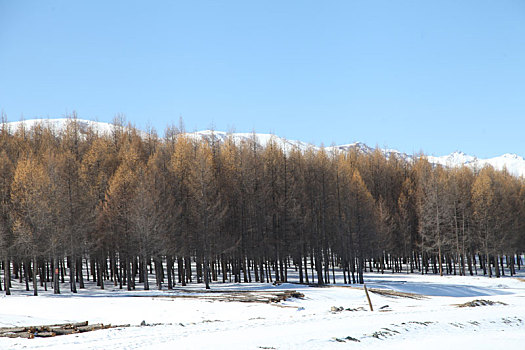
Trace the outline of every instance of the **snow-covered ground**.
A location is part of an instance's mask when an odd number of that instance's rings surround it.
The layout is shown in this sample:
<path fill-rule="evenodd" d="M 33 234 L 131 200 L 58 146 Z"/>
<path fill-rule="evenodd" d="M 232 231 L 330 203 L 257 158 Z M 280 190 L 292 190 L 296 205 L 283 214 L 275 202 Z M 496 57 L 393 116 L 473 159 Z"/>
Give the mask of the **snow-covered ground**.
<path fill-rule="evenodd" d="M 339 284 L 326 287 L 311 287 L 294 284 L 212 284 L 214 293 L 196 293 L 203 291 L 203 285 L 194 285 L 169 291 L 123 291 L 108 289 L 101 291 L 93 287 L 80 291 L 76 296 L 66 291 L 61 295 L 53 295 L 49 290 L 34 298 L 30 292 L 14 290 L 13 295 L 0 297 L 0 327 L 49 324 L 76 321 L 87 321 L 91 323 L 132 324 L 126 328 L 116 328 L 50 338 L 21 339 L 0 338 L 0 349 L 38 348 L 69 349 L 77 348 L 86 349 L 311 349 L 333 348 L 383 349 L 454 349 L 466 346 L 477 349 L 491 349 L 509 346 L 514 349 L 523 349 L 525 342 L 525 279 L 506 277 L 499 278 L 393 274 L 366 274 L 367 287 L 421 294 L 422 298 L 397 297 L 370 293 L 375 312 L 370 312 L 363 288 Z M 210 300 L 236 291 L 273 292 L 293 289 L 305 294 L 304 299 L 291 299 L 278 303 L 233 302 Z M 460 308 L 455 305 L 474 300 L 481 299 L 505 303 L 486 306 Z M 333 307 L 343 307 L 344 311 L 331 311 Z M 150 325 L 140 327 L 142 321 Z"/>

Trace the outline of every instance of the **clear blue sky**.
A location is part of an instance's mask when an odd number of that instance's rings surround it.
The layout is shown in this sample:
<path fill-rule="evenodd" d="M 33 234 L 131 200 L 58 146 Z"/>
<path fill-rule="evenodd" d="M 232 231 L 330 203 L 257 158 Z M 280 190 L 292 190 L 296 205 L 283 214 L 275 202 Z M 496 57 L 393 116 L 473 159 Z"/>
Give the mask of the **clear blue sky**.
<path fill-rule="evenodd" d="M 138 127 L 153 126 L 160 131 L 182 116 L 188 130 L 206 129 L 267 132 L 318 144 L 338 144 L 362 141 L 372 146 L 386 146 L 410 153 L 422 150 L 429 154 L 440 155 L 459 150 L 484 158 L 508 152 L 525 155 L 525 0 L 423 1 L 140 1 L 0 1 L 0 106 L 11 121 L 39 117 L 62 117 L 75 110 L 81 118 L 110 122 L 116 113 L 122 113 Z"/>

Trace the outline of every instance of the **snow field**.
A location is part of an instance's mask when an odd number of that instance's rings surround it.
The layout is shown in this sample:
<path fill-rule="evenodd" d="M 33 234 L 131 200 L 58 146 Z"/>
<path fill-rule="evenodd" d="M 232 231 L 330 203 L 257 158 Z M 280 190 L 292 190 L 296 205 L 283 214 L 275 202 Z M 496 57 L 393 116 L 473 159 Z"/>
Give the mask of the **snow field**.
<path fill-rule="evenodd" d="M 221 349 L 329 349 L 335 348 L 375 349 L 379 346 L 390 349 L 412 348 L 441 349 L 446 346 L 452 349 L 468 345 L 480 350 L 512 345 L 516 349 L 522 348 L 525 341 L 525 282 L 517 278 L 500 278 L 445 276 L 390 274 L 366 274 L 365 279 L 369 288 L 383 288 L 397 291 L 427 295 L 421 299 L 388 296 L 370 293 L 375 312 L 369 312 L 364 291 L 357 286 L 311 287 L 293 284 L 213 284 L 212 288 L 228 294 L 237 290 L 265 291 L 296 290 L 304 294 L 305 299 L 291 299 L 276 304 L 214 301 L 183 297 L 196 294 L 191 291 L 202 291 L 203 285 L 193 285 L 183 290 L 179 286 L 173 291 L 122 291 L 111 289 L 101 291 L 92 287 L 73 295 L 68 292 L 55 296 L 49 291 L 36 298 L 16 289 L 14 295 L 0 298 L 0 326 L 33 325 L 81 321 L 93 323 L 132 324 L 127 328 L 118 328 L 50 338 L 20 339 L 0 338 L 0 349 L 40 348 L 69 349 L 196 349 L 202 348 Z M 507 303 L 502 305 L 459 308 L 455 305 L 474 300 L 482 299 Z M 362 310 L 332 312 L 331 306 Z M 142 321 L 156 325 L 139 327 Z"/>

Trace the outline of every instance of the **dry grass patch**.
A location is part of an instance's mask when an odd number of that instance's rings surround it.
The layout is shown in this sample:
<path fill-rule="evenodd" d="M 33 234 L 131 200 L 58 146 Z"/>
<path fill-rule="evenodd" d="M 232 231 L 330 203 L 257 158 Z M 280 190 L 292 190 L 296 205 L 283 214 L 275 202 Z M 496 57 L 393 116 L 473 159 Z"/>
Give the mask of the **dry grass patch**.
<path fill-rule="evenodd" d="M 505 303 L 497 301 L 493 301 L 481 299 L 478 299 L 471 301 L 461 304 L 454 305 L 461 308 L 466 307 L 476 307 L 483 306 L 502 305 L 508 305 Z"/>
<path fill-rule="evenodd" d="M 392 297 L 400 297 L 414 299 L 420 300 L 422 299 L 426 299 L 427 297 L 423 295 L 411 293 L 395 291 L 393 290 L 381 289 L 373 288 L 369 288 L 369 291 L 373 293 L 385 296 Z"/>

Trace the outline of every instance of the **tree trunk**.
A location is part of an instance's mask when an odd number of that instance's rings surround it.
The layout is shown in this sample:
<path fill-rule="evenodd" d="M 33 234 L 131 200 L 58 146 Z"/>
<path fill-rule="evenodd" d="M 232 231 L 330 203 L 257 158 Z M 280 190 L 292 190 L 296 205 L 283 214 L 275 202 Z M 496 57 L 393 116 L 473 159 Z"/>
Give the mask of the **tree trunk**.
<path fill-rule="evenodd" d="M 487 251 L 486 256 L 486 258 L 485 265 L 488 270 L 489 278 L 493 277 L 492 276 L 492 271 L 490 257 Z"/>
<path fill-rule="evenodd" d="M 79 258 L 78 258 L 76 263 L 77 265 L 77 274 L 79 278 L 79 287 L 80 289 L 84 289 L 85 288 L 84 281 L 82 265 L 82 257 L 81 257 Z"/>
<path fill-rule="evenodd" d="M 302 263 L 302 259 L 300 256 L 297 262 L 298 263 L 299 277 L 299 283 L 302 284 L 304 283 L 303 271 L 302 268 L 303 268 Z"/>
<path fill-rule="evenodd" d="M 54 288 L 54 294 L 60 294 L 60 289 L 59 272 L 60 274 L 59 267 L 59 260 L 58 258 L 54 258 L 53 270 L 53 281 L 54 285 L 53 290 Z"/>
<path fill-rule="evenodd" d="M 76 276 L 75 270 L 76 264 L 76 258 L 73 256 L 72 255 L 69 259 L 70 277 L 70 282 L 71 292 L 76 293 L 77 293 L 76 282 L 75 276 Z"/>
<path fill-rule="evenodd" d="M 166 258 L 167 264 L 167 271 L 168 287 L 167 285 L 168 290 L 174 289 L 173 288 L 172 272 L 173 270 L 173 259 L 169 254 Z"/>
<path fill-rule="evenodd" d="M 163 269 L 162 258 L 158 257 L 156 257 L 155 259 L 154 257 L 155 269 L 156 281 L 158 289 L 159 290 L 163 289 L 162 288 L 163 276 Z"/>
<path fill-rule="evenodd" d="M 4 284 L 5 294 L 7 295 L 11 295 L 10 288 L 10 280 L 11 276 L 10 269 L 10 261 L 9 259 L 5 259 L 4 264 Z"/>
<path fill-rule="evenodd" d="M 499 256 L 497 255 L 496 254 L 493 258 L 494 263 L 495 271 L 496 278 L 500 278 L 500 274 L 499 261 Z"/>
<path fill-rule="evenodd" d="M 97 264 L 98 266 L 97 270 L 98 272 L 98 280 L 100 283 L 100 287 L 102 290 L 105 289 L 104 284 L 104 277 L 103 273 L 104 267 L 104 263 L 103 263 L 105 258 L 100 258 Z"/>
<path fill-rule="evenodd" d="M 204 277 L 205 287 L 206 289 L 210 289 L 209 280 L 209 264 L 208 259 L 205 255 L 204 260 Z"/>
<path fill-rule="evenodd" d="M 33 257 L 33 266 L 32 270 L 33 288 L 34 296 L 38 296 L 38 289 L 37 276 L 37 272 L 38 270 L 36 257 Z"/>
<path fill-rule="evenodd" d="M 149 290 L 149 280 L 148 275 L 147 260 L 145 256 L 143 256 L 142 261 L 142 268 L 143 276 L 144 290 Z"/>
<path fill-rule="evenodd" d="M 303 257 L 304 266 L 304 270 L 305 280 L 306 284 L 309 284 L 308 267 L 307 257 L 306 254 Z"/>
<path fill-rule="evenodd" d="M 130 261 L 128 257 L 126 257 L 125 262 L 125 266 L 127 281 L 127 290 L 130 291 L 132 290 L 132 284 L 131 279 L 132 275 L 131 266 L 132 262 Z"/>

